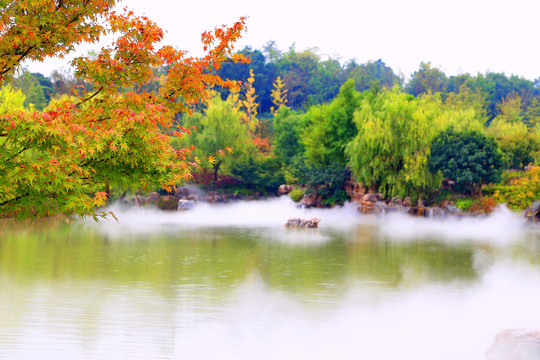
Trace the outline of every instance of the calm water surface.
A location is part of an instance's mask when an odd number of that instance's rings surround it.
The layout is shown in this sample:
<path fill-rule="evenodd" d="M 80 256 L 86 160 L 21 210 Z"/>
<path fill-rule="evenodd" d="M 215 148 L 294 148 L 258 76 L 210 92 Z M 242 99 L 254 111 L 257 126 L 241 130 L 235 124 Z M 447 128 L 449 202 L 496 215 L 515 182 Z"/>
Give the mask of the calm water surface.
<path fill-rule="evenodd" d="M 31 223 L 0 222 L 0 359 L 75 359 L 80 358 L 173 359 L 461 359 L 482 359 L 497 332 L 509 328 L 540 328 L 540 238 L 538 230 L 522 227 L 521 221 L 504 209 L 485 219 L 436 220 L 389 216 L 377 219 L 356 214 L 353 208 L 310 211 L 297 209 L 286 199 L 265 202 L 255 202 L 213 207 L 202 204 L 189 213 L 160 213 L 147 210 L 116 211 L 119 220 L 98 223 L 55 219 Z M 282 226 L 289 216 L 321 217 L 320 229 L 287 229 Z"/>

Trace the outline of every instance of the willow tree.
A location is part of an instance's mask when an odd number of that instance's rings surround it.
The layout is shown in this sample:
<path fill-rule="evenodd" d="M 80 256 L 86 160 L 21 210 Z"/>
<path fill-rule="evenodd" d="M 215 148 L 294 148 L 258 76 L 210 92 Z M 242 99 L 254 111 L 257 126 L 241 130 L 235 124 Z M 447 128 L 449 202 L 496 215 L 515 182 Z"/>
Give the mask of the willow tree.
<path fill-rule="evenodd" d="M 204 111 L 196 113 L 186 118 L 185 123 L 185 127 L 196 127 L 189 139 L 184 139 L 184 147 L 190 142 L 195 148 L 195 155 L 201 158 L 209 159 L 213 172 L 213 179 L 214 183 L 218 181 L 218 172 L 225 161 L 232 161 L 244 152 L 245 148 L 250 144 L 249 125 L 243 121 L 244 115 L 235 105 L 230 99 L 226 100 L 222 100 L 219 93 L 214 92 L 210 99 L 206 102 L 206 107 Z M 234 157 L 231 156 L 225 158 L 224 154 L 234 152 Z"/>
<path fill-rule="evenodd" d="M 418 97 L 419 106 L 424 114 L 431 119 L 433 129 L 437 132 L 443 131 L 451 127 L 459 131 L 466 131 L 470 130 L 483 131 L 486 120 L 484 112 L 481 105 L 482 102 L 475 99 L 466 99 L 469 95 L 461 93 L 456 94 L 454 93 L 449 93 L 445 101 L 443 102 L 441 93 L 429 94 L 424 94 Z"/>
<path fill-rule="evenodd" d="M 72 63 L 75 76 L 83 85 L 73 96 L 57 102 L 43 111 L 8 110 L 0 115 L 0 215 L 39 216 L 55 213 L 95 214 L 96 208 L 104 205 L 108 196 L 106 189 L 123 188 L 135 189 L 162 186 L 169 189 L 188 178 L 193 165 L 189 149 L 174 150 L 169 137 L 176 113 L 188 110 L 195 103 L 208 98 L 208 88 L 214 86 L 233 86 L 233 82 L 225 81 L 213 74 L 213 70 L 229 59 L 246 62 L 243 56 L 234 52 L 233 45 L 246 27 L 243 18 L 231 27 L 220 27 L 211 32 L 203 32 L 202 39 L 205 55 L 200 58 L 189 57 L 186 53 L 167 46 L 158 47 L 164 32 L 148 18 L 135 16 L 131 11 L 113 12 L 116 0 L 3 1 L 0 16 L 0 86 L 10 80 L 25 60 L 42 60 L 48 57 L 64 56 L 72 51 L 77 44 L 96 42 L 105 34 L 112 34 L 114 38 L 111 45 L 103 47 L 96 56 L 75 58 Z M 166 66 L 169 71 L 158 92 L 123 92 L 119 90 L 135 85 L 140 89 L 153 80 L 153 69 Z"/>
<path fill-rule="evenodd" d="M 441 176 L 430 172 L 428 166 L 430 151 L 430 144 L 437 131 L 434 125 L 432 116 L 424 111 L 417 98 L 402 92 L 397 88 L 391 90 L 384 90 L 380 92 L 372 99 L 365 99 L 354 117 L 358 132 L 356 136 L 346 147 L 345 151 L 349 159 L 349 165 L 356 179 L 365 185 L 381 192 L 386 196 L 404 196 L 409 195 L 416 197 L 429 189 L 440 185 Z"/>

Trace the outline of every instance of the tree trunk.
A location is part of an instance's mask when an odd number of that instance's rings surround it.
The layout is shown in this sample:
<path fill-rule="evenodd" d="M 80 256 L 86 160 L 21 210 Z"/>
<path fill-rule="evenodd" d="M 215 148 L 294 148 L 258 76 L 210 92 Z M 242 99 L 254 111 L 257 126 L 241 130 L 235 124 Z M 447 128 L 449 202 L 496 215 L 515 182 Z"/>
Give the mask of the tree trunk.
<path fill-rule="evenodd" d="M 221 164 L 221 161 L 217 161 L 213 166 L 214 174 L 213 179 L 213 183 L 216 184 L 218 180 L 218 174 L 219 168 Z"/>

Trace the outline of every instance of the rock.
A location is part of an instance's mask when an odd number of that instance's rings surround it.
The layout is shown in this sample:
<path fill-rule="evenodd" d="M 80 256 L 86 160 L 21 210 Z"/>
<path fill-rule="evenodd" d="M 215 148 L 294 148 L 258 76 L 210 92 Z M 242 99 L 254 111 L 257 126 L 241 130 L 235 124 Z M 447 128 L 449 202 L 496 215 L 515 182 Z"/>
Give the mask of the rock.
<path fill-rule="evenodd" d="M 154 200 L 159 199 L 160 195 L 156 192 L 150 192 L 148 195 L 148 197 L 152 200 Z"/>
<path fill-rule="evenodd" d="M 178 198 L 184 198 L 188 196 L 189 195 L 189 191 L 188 189 L 183 187 L 180 187 L 175 190 L 174 196 Z"/>
<path fill-rule="evenodd" d="M 206 201 L 210 203 L 221 203 L 226 202 L 226 200 L 223 195 L 220 194 L 213 191 L 206 193 Z"/>
<path fill-rule="evenodd" d="M 310 197 L 306 195 L 305 194 L 303 198 L 301 201 L 301 205 L 305 206 L 306 207 L 317 207 L 320 203 L 321 199 L 316 195 L 314 195 Z"/>
<path fill-rule="evenodd" d="M 362 196 L 361 200 L 361 204 L 363 202 L 367 203 L 370 202 L 375 203 L 375 202 L 380 200 L 377 195 L 378 194 L 367 194 L 363 196 Z"/>
<path fill-rule="evenodd" d="M 195 203 L 194 201 L 185 199 L 180 199 L 178 202 L 178 211 L 184 211 L 192 209 L 194 207 Z"/>
<path fill-rule="evenodd" d="M 229 200 L 245 200 L 246 198 L 247 197 L 239 193 L 233 193 L 235 194 L 231 194 L 229 198 L 231 199 Z"/>
<path fill-rule="evenodd" d="M 179 199 L 186 199 L 195 201 L 199 201 L 200 199 L 204 199 L 205 195 L 203 191 L 198 188 L 194 186 L 187 186 L 183 187 L 178 187 L 175 192 L 174 195 Z"/>
<path fill-rule="evenodd" d="M 443 217 L 447 214 L 445 212 L 442 208 L 438 207 L 433 207 L 428 210 L 428 217 L 439 217 L 437 218 Z"/>
<path fill-rule="evenodd" d="M 408 214 L 415 216 L 421 217 L 425 217 L 429 214 L 428 213 L 424 207 L 410 207 Z"/>
<path fill-rule="evenodd" d="M 490 348 L 486 351 L 486 360 L 536 360 L 540 359 L 540 330 L 507 329 L 502 331 L 496 335 L 493 343 Z"/>
<path fill-rule="evenodd" d="M 352 181 L 352 178 L 345 182 L 344 187 L 344 188 L 351 202 L 360 202 L 361 197 L 365 195 L 366 191 L 365 187 L 360 184 L 360 183 Z"/>
<path fill-rule="evenodd" d="M 319 218 L 306 219 L 300 218 L 289 218 L 284 226 L 289 227 L 296 227 L 313 228 L 317 228 L 319 223 L 321 219 Z"/>
<path fill-rule="evenodd" d="M 289 185 L 283 184 L 284 185 L 280 185 L 277 192 L 279 196 L 280 195 L 284 195 L 290 193 L 294 188 L 294 186 L 293 185 Z"/>
<path fill-rule="evenodd" d="M 382 200 L 382 194 L 364 194 L 360 199 L 360 204 L 357 210 L 364 214 L 373 213 L 380 213 L 385 211 L 388 207 Z"/>
<path fill-rule="evenodd" d="M 524 215 L 526 220 L 530 221 L 536 224 L 540 222 L 540 201 L 535 201 L 530 208 L 526 209 L 525 213 Z"/>

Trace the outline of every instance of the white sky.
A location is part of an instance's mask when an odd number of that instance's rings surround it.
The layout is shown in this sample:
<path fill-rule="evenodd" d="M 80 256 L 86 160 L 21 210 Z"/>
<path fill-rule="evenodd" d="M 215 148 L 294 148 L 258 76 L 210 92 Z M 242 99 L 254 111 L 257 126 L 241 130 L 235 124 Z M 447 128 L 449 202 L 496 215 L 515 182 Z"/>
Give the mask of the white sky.
<path fill-rule="evenodd" d="M 205 30 L 210 30 L 221 24 L 232 24 L 241 16 L 248 16 L 247 32 L 238 44 L 238 50 L 248 44 L 257 50 L 270 40 L 274 40 L 281 50 L 287 50 L 294 42 L 297 51 L 317 47 L 321 56 L 339 57 L 343 62 L 355 58 L 360 63 L 381 59 L 397 73 L 401 73 L 408 78 L 418 68 L 421 61 L 430 61 L 449 75 L 464 73 L 504 72 L 508 75 L 515 74 L 532 80 L 540 77 L 540 0 L 356 0 L 313 0 L 309 1 L 277 0 L 261 2 L 254 0 L 122 0 L 120 7 L 127 6 L 137 14 L 146 15 L 168 32 L 163 42 L 196 55 L 201 55 L 200 34 Z M 47 75 L 53 70 L 62 66 L 61 62 L 49 62 L 45 64 L 34 64 L 30 66 L 30 71 L 39 71 Z"/>

